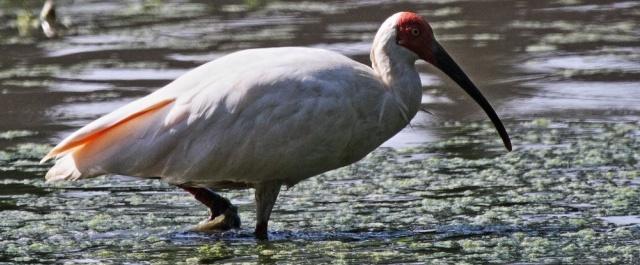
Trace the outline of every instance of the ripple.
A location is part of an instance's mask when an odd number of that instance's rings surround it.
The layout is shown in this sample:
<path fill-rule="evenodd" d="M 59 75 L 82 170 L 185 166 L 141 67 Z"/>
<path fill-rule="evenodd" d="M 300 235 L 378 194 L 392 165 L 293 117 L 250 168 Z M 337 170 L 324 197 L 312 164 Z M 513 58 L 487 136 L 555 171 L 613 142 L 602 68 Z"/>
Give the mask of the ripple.
<path fill-rule="evenodd" d="M 605 216 L 603 217 L 599 217 L 599 220 L 600 219 L 607 223 L 611 223 L 615 225 L 620 226 L 631 225 L 640 224 L 640 216 Z"/>
<path fill-rule="evenodd" d="M 173 80 L 188 71 L 187 69 L 156 69 L 112 68 L 89 68 L 91 69 L 86 69 L 79 73 L 61 73 L 56 76 L 57 78 L 74 81 L 108 81 L 131 80 Z"/>
<path fill-rule="evenodd" d="M 627 72 L 636 72 L 640 71 L 640 61 L 637 60 L 627 55 L 618 55 L 607 54 L 603 55 L 577 55 L 557 56 L 533 59 L 526 62 L 523 67 L 530 71 L 539 72 L 549 72 L 553 73 L 560 69 L 583 70 L 601 70 Z"/>
<path fill-rule="evenodd" d="M 530 86 L 536 88 L 533 92 L 526 97 L 509 102 L 506 108 L 523 113 L 540 113 L 564 110 L 606 110 L 615 109 L 640 110 L 640 83 L 636 82 L 603 82 L 567 81 L 559 81 L 557 82 L 538 82 L 526 83 Z"/>

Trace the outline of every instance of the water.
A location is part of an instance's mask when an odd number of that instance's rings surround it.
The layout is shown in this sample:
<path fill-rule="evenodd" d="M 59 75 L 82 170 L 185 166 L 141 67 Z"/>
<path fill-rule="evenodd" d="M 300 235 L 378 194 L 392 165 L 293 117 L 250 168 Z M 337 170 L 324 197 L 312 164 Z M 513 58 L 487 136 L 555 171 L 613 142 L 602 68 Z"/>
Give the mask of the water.
<path fill-rule="evenodd" d="M 0 263 L 225 263 L 488 263 L 561 263 L 636 264 L 640 262 L 639 190 L 640 106 L 640 3 L 636 1 L 349 1 L 307 1 L 303 4 L 280 1 L 146 1 L 57 1 L 57 14 L 65 28 L 60 38 L 47 39 L 32 25 L 41 5 L 39 1 L 0 1 L 0 118 Z M 418 65 L 425 88 L 423 104 L 432 114 L 420 113 L 409 127 L 360 163 L 307 180 L 281 194 L 272 216 L 270 242 L 257 242 L 251 235 L 255 218 L 251 191 L 224 192 L 241 209 L 242 230 L 212 235 L 189 232 L 189 227 L 204 218 L 207 211 L 182 191 L 160 182 L 118 177 L 48 185 L 41 179 L 48 166 L 36 162 L 57 141 L 80 126 L 163 85 L 193 67 L 236 50 L 255 47 L 298 45 L 334 49 L 366 64 L 372 35 L 386 16 L 401 10 L 414 10 L 428 18 L 440 40 L 491 101 L 513 137 L 515 151 L 507 154 L 479 108 L 452 82 L 426 64 Z"/>

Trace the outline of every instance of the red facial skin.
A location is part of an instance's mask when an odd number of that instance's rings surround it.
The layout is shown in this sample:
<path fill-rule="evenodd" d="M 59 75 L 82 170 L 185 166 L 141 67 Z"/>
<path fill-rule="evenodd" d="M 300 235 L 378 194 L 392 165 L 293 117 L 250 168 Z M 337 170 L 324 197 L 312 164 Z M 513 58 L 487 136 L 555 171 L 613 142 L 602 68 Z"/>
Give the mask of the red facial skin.
<path fill-rule="evenodd" d="M 434 40 L 434 36 L 431 27 L 423 18 L 416 14 L 411 12 L 402 12 L 397 21 L 397 44 L 398 44 L 414 52 L 422 59 L 430 63 L 435 65 L 435 60 L 433 56 Z"/>
<path fill-rule="evenodd" d="M 410 50 L 416 54 L 422 59 L 433 65 L 441 70 L 446 74 L 463 89 L 482 107 L 496 127 L 499 134 L 502 139 L 507 150 L 511 151 L 512 147 L 510 139 L 507 132 L 499 118 L 487 100 L 464 72 L 438 43 L 435 39 L 430 25 L 422 18 L 415 13 L 407 12 L 402 12 L 399 17 L 396 23 L 397 44 L 402 46 Z"/>

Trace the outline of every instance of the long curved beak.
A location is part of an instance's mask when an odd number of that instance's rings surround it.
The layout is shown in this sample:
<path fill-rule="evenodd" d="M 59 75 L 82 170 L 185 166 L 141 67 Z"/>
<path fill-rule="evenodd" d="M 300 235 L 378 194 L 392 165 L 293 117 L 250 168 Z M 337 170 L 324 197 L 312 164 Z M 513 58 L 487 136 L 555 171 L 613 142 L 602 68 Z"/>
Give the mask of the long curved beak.
<path fill-rule="evenodd" d="M 509 136 L 500 119 L 492 107 L 479 90 L 439 43 L 434 40 L 434 44 L 432 52 L 432 64 L 438 68 L 446 74 L 471 96 L 481 107 L 486 113 L 494 125 L 508 151 L 513 150 Z"/>

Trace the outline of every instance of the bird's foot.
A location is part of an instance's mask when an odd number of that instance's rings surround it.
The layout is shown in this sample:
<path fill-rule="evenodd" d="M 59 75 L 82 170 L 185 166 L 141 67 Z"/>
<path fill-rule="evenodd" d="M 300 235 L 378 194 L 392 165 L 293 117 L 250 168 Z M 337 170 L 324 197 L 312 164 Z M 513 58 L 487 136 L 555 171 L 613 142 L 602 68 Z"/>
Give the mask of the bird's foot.
<path fill-rule="evenodd" d="M 239 228 L 241 224 L 240 218 L 237 213 L 237 207 L 231 205 L 225 212 L 217 216 L 212 216 L 206 220 L 201 222 L 192 228 L 193 231 L 202 232 L 220 232 Z"/>

